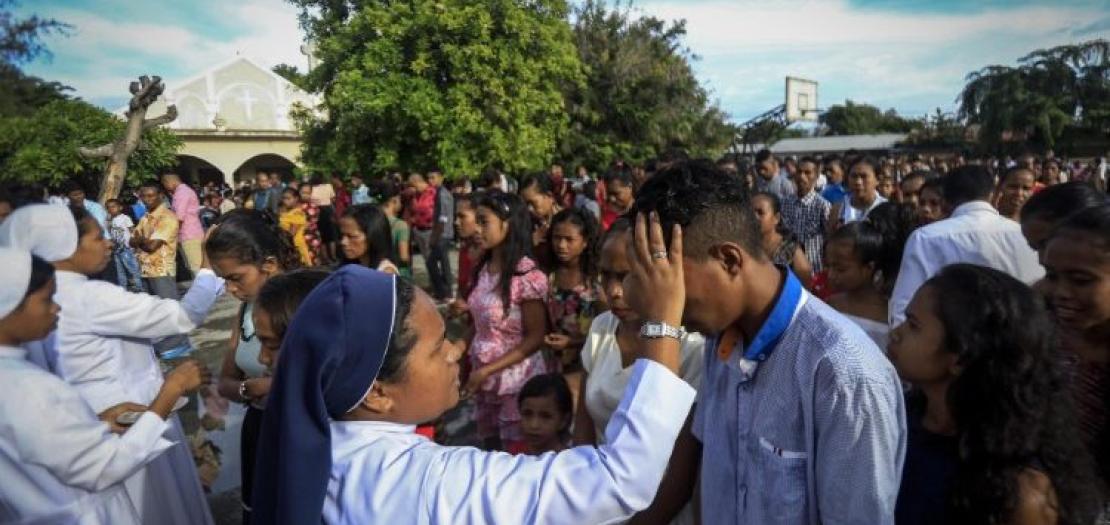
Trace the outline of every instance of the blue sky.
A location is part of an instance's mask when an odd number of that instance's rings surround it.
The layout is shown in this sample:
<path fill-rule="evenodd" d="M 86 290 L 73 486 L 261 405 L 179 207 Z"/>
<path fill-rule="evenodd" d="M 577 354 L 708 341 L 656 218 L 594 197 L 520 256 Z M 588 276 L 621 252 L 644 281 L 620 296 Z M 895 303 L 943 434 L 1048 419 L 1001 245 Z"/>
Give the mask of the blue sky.
<path fill-rule="evenodd" d="M 687 19 L 687 44 L 700 58 L 694 65 L 698 76 L 733 119 L 739 122 L 782 103 L 785 75 L 819 81 L 819 105 L 823 108 L 846 99 L 892 108 L 905 115 L 918 116 L 939 109 L 952 111 L 966 74 L 989 64 L 1011 64 L 1031 50 L 1110 36 L 1110 0 L 638 0 L 634 9 L 663 19 Z M 18 11 L 57 18 L 75 25 L 72 36 L 47 40 L 54 56 L 27 66 L 30 73 L 73 86 L 79 96 L 110 109 L 123 102 L 129 80 L 141 74 L 160 74 L 171 84 L 242 52 L 266 66 L 284 62 L 304 68 L 307 62 L 298 49 L 303 35 L 297 25 L 297 9 L 279 0 L 195 0 L 176 2 L 164 0 L 24 0 Z"/>

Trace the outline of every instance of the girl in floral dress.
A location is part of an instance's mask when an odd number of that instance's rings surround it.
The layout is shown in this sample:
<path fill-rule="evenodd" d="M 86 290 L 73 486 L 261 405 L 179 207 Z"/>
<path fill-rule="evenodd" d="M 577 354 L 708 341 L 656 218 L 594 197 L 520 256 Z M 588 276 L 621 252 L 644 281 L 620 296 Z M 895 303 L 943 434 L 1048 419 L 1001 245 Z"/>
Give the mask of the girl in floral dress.
<path fill-rule="evenodd" d="M 552 248 L 557 266 L 549 278 L 549 291 L 546 298 L 546 307 L 552 330 L 544 338 L 545 345 L 550 351 L 549 369 L 563 373 L 572 392 L 577 394 L 582 375 L 580 354 L 593 318 L 605 309 L 600 300 L 601 294 L 597 279 L 596 259 L 599 227 L 597 221 L 589 211 L 582 209 L 568 209 L 560 212 L 552 218 L 548 243 Z"/>
<path fill-rule="evenodd" d="M 475 331 L 468 350 L 472 368 L 466 389 L 475 399 L 478 434 L 487 450 L 519 448 L 522 438 L 516 396 L 529 378 L 548 372 L 540 351 L 547 326 L 544 302 L 548 288 L 547 278 L 530 256 L 532 244 L 530 219 L 523 201 L 515 195 L 497 192 L 480 195 L 476 203 L 480 242 L 484 252 L 476 267 L 473 287 L 467 300 Z"/>

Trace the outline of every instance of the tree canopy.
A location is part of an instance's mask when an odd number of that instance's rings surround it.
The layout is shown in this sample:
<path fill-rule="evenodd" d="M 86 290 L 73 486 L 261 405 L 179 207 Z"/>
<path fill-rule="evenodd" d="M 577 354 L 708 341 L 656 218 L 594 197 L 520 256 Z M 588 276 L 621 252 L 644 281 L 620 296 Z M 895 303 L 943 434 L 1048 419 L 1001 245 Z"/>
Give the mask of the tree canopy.
<path fill-rule="evenodd" d="M 1067 128 L 1082 128 L 1100 134 L 1110 130 L 1110 42 L 1105 39 L 1035 51 L 1018 60 L 1018 66 L 991 65 L 968 75 L 966 84 L 959 98 L 959 116 L 969 123 L 980 126 L 979 138 L 986 146 L 997 146 L 1007 141 L 1024 139 L 1047 148 L 1054 147 Z"/>
<path fill-rule="evenodd" d="M 601 168 L 616 158 L 639 164 L 668 150 L 683 149 L 696 156 L 716 156 L 729 144 L 736 130 L 726 122 L 726 115 L 715 105 L 710 103 L 708 94 L 695 77 L 690 62 L 697 58 L 681 43 L 686 31 L 683 21 L 670 24 L 650 16 L 635 16 L 619 4 L 610 9 L 604 0 L 587 0 L 574 11 L 574 36 L 579 58 L 586 67 L 586 82 L 566 86 L 566 109 L 571 120 L 570 129 L 560 148 L 560 155 L 569 161 Z"/>
<path fill-rule="evenodd" d="M 368 2 L 355 5 L 328 0 L 291 0 L 302 9 L 302 24 L 316 48 L 320 65 L 306 76 L 306 87 L 323 94 L 323 112 L 304 110 L 295 113 L 307 140 L 303 158 L 311 167 L 347 171 L 424 169 L 437 164 L 451 176 L 473 176 L 490 165 L 511 171 L 539 169 L 548 161 L 565 133 L 568 120 L 562 106 L 562 86 L 582 82 L 582 70 L 566 20 L 568 9 L 565 0 L 537 0 L 526 2 L 511 0 L 421 0 Z"/>
<path fill-rule="evenodd" d="M 890 133 L 907 133 L 915 128 L 915 121 L 900 117 L 892 108 L 884 112 L 877 107 L 871 105 L 856 103 L 849 99 L 843 104 L 836 104 L 832 106 L 819 117 L 820 123 L 826 127 L 827 135 L 848 135 Z"/>
<path fill-rule="evenodd" d="M 50 102 L 28 115 L 0 118 L 0 181 L 23 183 L 35 182 L 54 186 L 70 178 L 78 178 L 89 183 L 97 182 L 104 169 L 104 159 L 87 159 L 79 156 L 78 147 L 111 142 L 121 137 L 126 123 L 106 111 L 80 100 L 62 99 Z M 151 128 L 144 133 L 142 145 L 129 159 L 127 181 L 133 183 L 156 176 L 159 171 L 176 163 L 176 152 L 182 141 L 171 132 L 161 128 Z"/>

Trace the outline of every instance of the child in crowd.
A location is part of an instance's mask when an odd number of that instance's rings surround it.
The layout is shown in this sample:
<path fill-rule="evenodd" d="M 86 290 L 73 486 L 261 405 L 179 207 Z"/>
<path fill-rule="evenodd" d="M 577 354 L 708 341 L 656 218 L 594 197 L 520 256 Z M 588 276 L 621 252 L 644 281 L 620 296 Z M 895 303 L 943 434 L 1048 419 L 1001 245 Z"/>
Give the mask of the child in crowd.
<path fill-rule="evenodd" d="M 597 282 L 597 261 L 598 225 L 592 214 L 582 209 L 568 209 L 560 212 L 553 218 L 549 236 L 549 244 L 554 251 L 557 267 L 549 276 L 546 303 L 548 316 L 552 329 L 544 338 L 544 345 L 554 353 L 548 369 L 563 373 L 573 392 L 578 392 L 582 373 L 580 355 L 590 324 L 595 316 L 606 309 L 601 299 L 601 292 Z"/>
<path fill-rule="evenodd" d="M 650 501 L 664 472 L 674 440 L 693 401 L 694 391 L 673 375 L 678 360 L 677 345 L 668 340 L 642 343 L 625 399 L 608 430 L 611 444 L 537 456 L 485 452 L 471 447 L 443 447 L 413 432 L 415 423 L 435 419 L 458 402 L 458 347 L 444 339 L 446 326 L 431 298 L 401 278 L 346 264 L 308 294 L 289 325 L 274 377 L 275 387 L 268 402 L 260 446 L 254 503 L 256 523 L 386 523 L 400 525 L 426 523 L 480 524 L 537 522 L 612 523 L 626 518 Z M 527 219 L 520 200 L 508 205 L 512 211 Z M 647 284 L 653 276 L 643 274 L 637 281 Z M 528 230 L 520 238 L 527 247 Z M 479 203 L 480 216 L 487 210 Z"/>
<path fill-rule="evenodd" d="M 757 192 L 751 199 L 753 212 L 760 223 L 764 250 L 773 260 L 776 264 L 791 268 L 805 288 L 812 288 L 813 274 L 811 263 L 804 252 L 801 244 L 794 235 L 782 224 L 780 199 L 772 193 L 766 192 Z"/>
<path fill-rule="evenodd" d="M 379 187 L 377 199 L 380 203 L 380 209 L 388 219 L 391 233 L 392 247 L 392 253 L 390 259 L 399 268 L 401 277 L 412 279 L 411 250 L 411 230 L 409 224 L 400 218 L 403 208 L 402 196 L 397 186 L 384 182 Z M 460 271 L 460 280 L 463 273 Z"/>
<path fill-rule="evenodd" d="M 276 275 L 266 281 L 259 290 L 255 300 L 252 315 L 253 324 L 259 345 L 258 362 L 265 367 L 268 376 L 272 376 L 280 354 L 280 348 L 290 323 L 303 300 L 322 282 L 331 274 L 324 269 L 298 269 Z"/>
<path fill-rule="evenodd" d="M 340 245 L 344 264 L 358 264 L 392 274 L 399 274 L 399 270 L 389 258 L 392 252 L 392 236 L 388 219 L 376 205 L 361 204 L 350 207 L 340 219 L 338 224 L 340 232 Z"/>
<path fill-rule="evenodd" d="M 480 243 L 483 253 L 476 267 L 473 286 L 467 300 L 475 331 L 468 351 L 473 366 L 465 389 L 476 399 L 478 434 L 487 449 L 493 450 L 511 446 L 522 439 L 516 395 L 530 377 L 548 372 L 540 351 L 548 323 L 544 303 L 548 289 L 547 277 L 530 256 L 533 238 L 531 224 L 525 205 L 517 195 L 497 192 L 487 192 L 479 197 L 476 203 Z"/>
<path fill-rule="evenodd" d="M 1053 343 L 1053 327 L 1041 301 L 1029 287 L 1001 271 L 967 264 L 949 265 L 919 288 L 906 310 L 906 320 L 890 334 L 889 356 L 903 379 L 915 387 L 907 399 L 908 442 L 895 519 L 901 525 L 933 523 L 1041 523 L 1080 524 L 1093 523 L 1099 511 L 1091 460 L 1081 445 L 1061 367 L 1063 363 Z"/>
<path fill-rule="evenodd" d="M 282 193 L 279 222 L 282 229 L 291 236 L 294 245 L 298 253 L 302 266 L 311 266 L 313 262 L 313 255 L 304 236 L 308 223 L 308 218 L 301 206 L 300 197 L 297 190 L 290 188 L 285 188 Z"/>
<path fill-rule="evenodd" d="M 321 257 L 323 246 L 319 230 L 319 221 L 320 211 L 318 206 L 313 203 L 311 198 L 312 186 L 308 184 L 303 184 L 298 190 L 301 208 L 304 212 L 306 217 L 306 224 L 304 232 L 305 241 L 313 257 L 314 264 L 322 261 Z"/>
<path fill-rule="evenodd" d="M 132 292 L 141 293 L 145 291 L 142 280 L 142 276 L 137 259 L 130 245 L 131 234 L 134 224 L 130 217 L 124 213 L 123 204 L 117 199 L 111 199 L 105 204 L 110 218 L 108 225 L 110 236 L 113 242 L 112 256 L 119 285 Z"/>
<path fill-rule="evenodd" d="M 92 525 L 143 524 L 122 483 L 173 445 L 161 435 L 169 430 L 169 418 L 178 399 L 208 381 L 208 370 L 195 361 L 189 361 L 170 372 L 149 407 L 126 401 L 109 409 L 98 417 L 74 387 L 27 360 L 23 345 L 46 337 L 58 322 L 59 307 L 52 299 L 56 288 L 55 271 L 51 264 L 21 249 L 0 247 L 0 264 L 5 270 L 0 276 L 0 380 L 8 395 L 0 396 L 0 472 L 0 523 L 78 523 Z M 139 416 L 123 425 L 117 419 L 130 412 Z"/>
<path fill-rule="evenodd" d="M 575 445 L 599 446 L 607 443 L 606 429 L 617 413 L 625 391 L 628 387 L 639 341 L 641 318 L 626 302 L 624 282 L 631 269 L 633 255 L 629 250 L 633 228 L 627 217 L 616 220 L 600 242 L 599 268 L 601 285 L 610 310 L 599 314 L 591 324 L 581 356 L 584 371 L 577 399 L 573 439 Z M 649 508 L 636 516 L 636 523 L 694 524 L 693 506 L 688 504 L 693 494 L 699 450 L 695 438 L 681 438 L 675 445 L 667 475 L 654 501 Z M 699 334 L 687 333 L 680 339 L 680 361 L 678 376 L 695 389 L 700 387 L 704 361 L 705 339 Z"/>
<path fill-rule="evenodd" d="M 477 213 L 474 196 L 470 194 L 456 196 L 456 214 L 454 223 L 459 241 L 457 297 L 450 310 L 453 316 L 462 315 L 467 309 L 466 300 L 473 285 L 474 265 L 481 258 L 480 239 L 480 232 L 477 219 Z"/>
<path fill-rule="evenodd" d="M 252 315 L 260 289 L 271 278 L 301 266 L 301 255 L 293 244 L 288 232 L 279 227 L 268 212 L 253 210 L 236 210 L 224 215 L 205 243 L 205 253 L 215 272 L 225 279 L 227 291 L 242 303 L 239 309 L 238 322 L 233 326 L 228 350 L 224 357 L 217 389 L 223 398 L 244 404 L 247 408 L 243 421 L 240 437 L 240 464 L 242 484 L 243 522 L 249 524 L 251 515 L 250 498 L 253 485 L 254 457 L 266 396 L 269 392 L 271 381 L 264 367 L 259 363 L 260 341 L 257 337 Z M 289 190 L 285 190 L 283 201 L 287 200 Z"/>
<path fill-rule="evenodd" d="M 1106 364 L 1110 351 L 1110 206 L 1104 199 L 1101 204 L 1086 207 L 1061 223 L 1042 250 L 1042 262 L 1046 269 L 1045 279 L 1037 286 L 1045 296 L 1057 323 L 1060 346 L 1071 363 L 1071 392 L 1078 405 L 1078 423 L 1084 442 L 1093 453 L 1103 481 L 1110 480 L 1110 450 L 1106 446 L 1110 425 L 1107 393 L 1110 388 L 1110 365 Z M 1050 186 L 1038 196 L 1072 184 Z"/>
<path fill-rule="evenodd" d="M 560 452 L 570 446 L 570 429 L 573 418 L 574 403 L 572 393 L 564 377 L 556 373 L 533 376 L 522 388 L 518 396 L 518 410 L 521 415 L 521 426 L 523 438 L 521 446 L 507 452 L 539 455 L 549 452 Z"/>
<path fill-rule="evenodd" d="M 920 191 L 920 202 L 918 208 L 918 214 L 920 225 L 923 226 L 941 220 L 947 216 L 946 206 L 943 195 L 943 179 L 939 177 L 924 181 Z"/>
<path fill-rule="evenodd" d="M 876 190 L 876 191 L 881 198 L 889 201 L 895 197 L 896 186 L 894 177 L 889 175 L 884 175 L 880 177 Z"/>
<path fill-rule="evenodd" d="M 866 220 L 845 226 L 833 234 L 826 243 L 826 260 L 835 262 L 826 266 L 833 294 L 827 299 L 828 304 L 858 325 L 885 351 L 889 331 L 888 316 L 888 304 L 892 288 L 897 277 L 906 240 L 915 226 L 916 216 L 912 206 L 888 202 L 875 208 Z"/>
<path fill-rule="evenodd" d="M 545 172 L 524 176 L 520 183 L 519 195 L 527 205 L 532 218 L 532 252 L 536 261 L 544 271 L 548 271 L 556 265 L 552 247 L 549 243 L 549 231 L 552 226 L 552 220 L 562 209 L 555 194 L 552 180 Z"/>
<path fill-rule="evenodd" d="M 1072 215 L 1091 207 L 1102 205 L 1108 202 L 1106 195 L 1100 193 L 1089 184 L 1078 182 L 1070 182 L 1049 187 L 1031 196 L 1021 208 L 1020 219 L 1023 234 L 1030 246 L 1042 256 L 1046 244 L 1055 229 L 1066 219 Z"/>
<path fill-rule="evenodd" d="M 598 185 L 596 181 L 588 180 L 582 184 L 580 190 L 575 199 L 575 207 L 589 211 L 594 216 L 596 220 L 601 220 L 601 208 L 597 200 Z"/>

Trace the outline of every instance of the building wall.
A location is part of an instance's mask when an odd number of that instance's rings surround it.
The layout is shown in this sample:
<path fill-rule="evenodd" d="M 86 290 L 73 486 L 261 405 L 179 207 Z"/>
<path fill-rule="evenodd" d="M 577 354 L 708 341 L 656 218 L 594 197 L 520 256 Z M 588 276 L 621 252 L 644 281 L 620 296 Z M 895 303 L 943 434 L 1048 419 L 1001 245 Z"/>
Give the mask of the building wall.
<path fill-rule="evenodd" d="M 235 174 L 241 167 L 240 178 L 253 177 L 257 163 L 247 163 L 259 155 L 274 155 L 284 158 L 294 165 L 300 166 L 299 158 L 302 141 L 299 137 L 244 137 L 229 133 L 202 137 L 192 136 L 182 136 L 184 143 L 178 153 L 199 158 L 213 165 L 223 173 L 225 182 L 231 185 L 235 184 Z"/>

